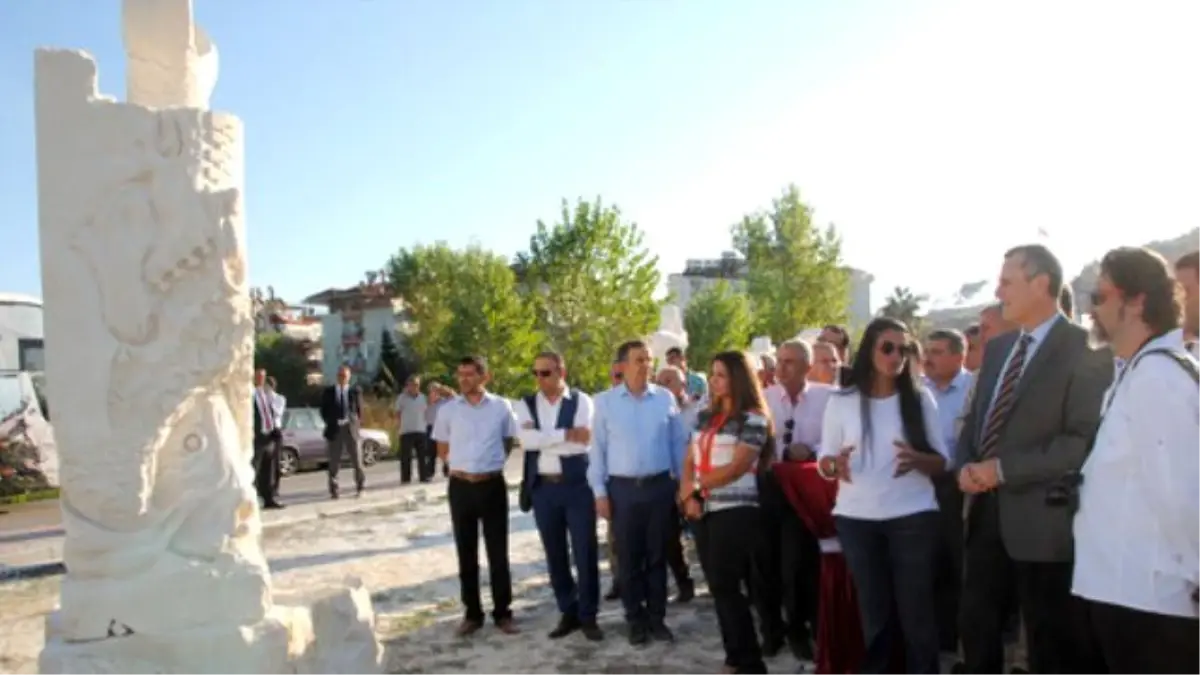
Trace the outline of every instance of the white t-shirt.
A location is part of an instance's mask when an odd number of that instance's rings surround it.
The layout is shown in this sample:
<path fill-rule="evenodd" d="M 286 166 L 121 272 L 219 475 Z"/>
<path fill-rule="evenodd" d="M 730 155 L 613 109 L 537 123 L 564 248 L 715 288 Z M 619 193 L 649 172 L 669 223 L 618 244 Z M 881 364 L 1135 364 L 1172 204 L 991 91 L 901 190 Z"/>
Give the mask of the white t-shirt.
<path fill-rule="evenodd" d="M 933 483 L 929 477 L 915 470 L 899 477 L 894 476 L 897 465 L 895 440 L 906 440 L 901 421 L 898 395 L 880 399 L 869 399 L 872 435 L 864 446 L 859 393 L 853 389 L 832 394 L 826 407 L 819 457 L 836 456 L 843 446 L 855 446 L 850 458 L 851 481 L 840 483 L 833 515 L 865 520 L 887 520 L 938 509 Z M 927 389 L 919 387 L 926 434 L 930 446 L 945 458 L 950 459 L 939 426 L 936 401 Z"/>

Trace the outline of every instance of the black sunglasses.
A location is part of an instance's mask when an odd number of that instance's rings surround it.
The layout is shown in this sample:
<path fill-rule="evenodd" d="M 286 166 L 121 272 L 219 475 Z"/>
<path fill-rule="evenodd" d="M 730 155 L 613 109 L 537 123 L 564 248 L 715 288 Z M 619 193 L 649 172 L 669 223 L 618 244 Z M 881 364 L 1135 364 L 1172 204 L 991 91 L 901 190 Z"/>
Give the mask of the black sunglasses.
<path fill-rule="evenodd" d="M 532 369 L 532 373 L 535 377 L 544 378 L 548 378 L 554 374 L 554 371 L 550 370 L 546 370 Z"/>
<path fill-rule="evenodd" d="M 912 344 L 900 344 L 890 341 L 882 341 L 880 344 L 880 352 L 885 356 L 889 356 L 898 351 L 903 355 L 911 354 L 913 350 Z"/>
<path fill-rule="evenodd" d="M 795 423 L 794 419 L 788 419 L 785 424 L 785 432 L 782 439 L 784 446 L 790 446 L 792 442 L 793 434 Z"/>

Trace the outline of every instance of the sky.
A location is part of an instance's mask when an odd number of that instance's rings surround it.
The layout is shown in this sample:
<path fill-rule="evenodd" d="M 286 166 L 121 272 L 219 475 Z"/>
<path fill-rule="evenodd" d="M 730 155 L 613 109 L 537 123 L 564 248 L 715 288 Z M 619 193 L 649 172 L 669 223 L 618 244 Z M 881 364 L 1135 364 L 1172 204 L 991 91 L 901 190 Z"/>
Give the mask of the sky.
<path fill-rule="evenodd" d="M 509 256 L 526 248 L 537 219 L 557 219 L 561 200 L 604 198 L 640 226 L 664 276 L 680 271 L 687 258 L 716 257 L 730 248 L 729 228 L 743 215 L 768 206 L 789 182 L 797 184 L 820 224 L 835 223 L 843 234 L 845 262 L 875 275 L 875 306 L 898 284 L 941 298 L 967 282 L 995 277 L 1004 249 L 1041 238 L 1060 256 L 1069 274 L 1113 246 L 1175 236 L 1196 226 L 1200 175 L 1200 94 L 1193 75 L 1200 60 L 1200 3 L 1187 0 L 957 2 L 953 0 L 573 0 L 444 1 L 390 0 L 195 0 L 197 17 L 220 51 L 221 73 L 212 106 L 241 116 L 247 129 L 245 206 L 251 280 L 294 302 L 325 287 L 352 285 L 402 247 L 443 240 L 457 247 L 475 242 Z M 98 59 L 101 92 L 124 98 L 119 0 L 0 0 L 0 291 L 39 294 L 32 66 L 33 49 L 42 46 L 84 48 Z"/>

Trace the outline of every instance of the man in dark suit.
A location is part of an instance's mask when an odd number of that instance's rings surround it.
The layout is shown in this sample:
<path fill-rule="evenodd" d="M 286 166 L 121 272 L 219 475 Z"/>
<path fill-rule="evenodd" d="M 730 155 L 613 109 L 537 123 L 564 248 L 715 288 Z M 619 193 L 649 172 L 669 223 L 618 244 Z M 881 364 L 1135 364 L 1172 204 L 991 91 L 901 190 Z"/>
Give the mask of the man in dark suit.
<path fill-rule="evenodd" d="M 1073 558 L 1072 522 L 1080 473 L 1097 429 L 1101 400 L 1114 375 L 1111 353 L 1090 349 L 1086 330 L 1063 317 L 1058 305 L 1063 279 L 1061 263 L 1042 245 L 1017 246 L 1006 254 L 997 291 L 1004 317 L 1020 329 L 996 337 L 987 345 L 975 392 L 964 417 L 958 447 L 958 484 L 964 494 L 965 549 L 960 631 L 967 672 L 1004 673 L 1002 633 L 1007 605 L 1014 588 L 1024 617 L 1030 671 L 1044 673 L 1098 672 L 1079 605 L 1070 594 Z"/>
<path fill-rule="evenodd" d="M 321 405 L 321 415 L 325 425 L 324 436 L 327 442 L 328 484 L 331 497 L 336 500 L 339 496 L 338 475 L 342 458 L 347 455 L 351 457 L 354 467 L 356 487 L 356 496 L 361 496 L 365 483 L 365 471 L 359 438 L 359 430 L 361 422 L 361 393 L 358 388 L 350 385 L 350 368 L 344 365 L 338 369 L 337 382 L 324 390 Z"/>
<path fill-rule="evenodd" d="M 272 509 L 285 508 L 277 501 L 280 474 L 279 463 L 279 446 L 282 439 L 281 428 L 282 420 L 277 418 L 272 393 L 266 385 L 267 372 L 263 369 L 257 369 L 254 376 L 253 407 L 254 434 L 253 439 L 253 465 L 256 473 L 255 478 L 256 491 L 263 504 L 263 508 Z"/>

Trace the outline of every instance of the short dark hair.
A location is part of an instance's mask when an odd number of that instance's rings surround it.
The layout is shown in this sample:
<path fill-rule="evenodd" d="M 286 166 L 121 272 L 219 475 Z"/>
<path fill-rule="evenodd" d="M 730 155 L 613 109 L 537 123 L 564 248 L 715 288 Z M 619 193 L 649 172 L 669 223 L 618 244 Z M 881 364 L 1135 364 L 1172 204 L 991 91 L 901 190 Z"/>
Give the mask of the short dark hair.
<path fill-rule="evenodd" d="M 484 357 L 476 355 L 469 355 L 461 358 L 458 363 L 458 366 L 473 366 L 480 375 L 485 375 L 488 371 L 488 365 L 486 360 Z"/>
<path fill-rule="evenodd" d="M 1192 251 L 1183 255 L 1176 261 L 1175 266 L 1176 271 L 1188 269 L 1193 270 L 1200 271 L 1200 251 Z"/>
<path fill-rule="evenodd" d="M 1182 307 L 1181 291 L 1175 280 L 1165 259 L 1159 254 L 1149 249 L 1140 247 L 1121 247 L 1109 251 L 1101 261 L 1100 269 L 1101 275 L 1107 277 L 1126 299 L 1142 295 L 1143 301 L 1142 322 L 1155 334 L 1165 333 L 1179 327 L 1181 323 Z"/>
<path fill-rule="evenodd" d="M 669 358 L 676 355 L 683 358 L 684 354 L 682 349 L 678 347 L 671 347 L 666 351 L 665 356 Z"/>
<path fill-rule="evenodd" d="M 953 329 L 937 329 L 930 332 L 927 339 L 931 341 L 935 340 L 946 341 L 952 354 L 959 354 L 963 353 L 966 347 L 966 339 L 963 333 Z M 978 326 L 974 326 L 978 334 Z"/>
<path fill-rule="evenodd" d="M 964 338 L 974 338 L 979 336 L 981 332 L 981 326 L 977 323 L 973 323 L 963 331 Z"/>
<path fill-rule="evenodd" d="M 1064 284 L 1061 289 L 1058 301 L 1059 307 L 1062 313 L 1069 319 L 1074 320 L 1074 293 L 1072 287 L 1068 284 Z"/>
<path fill-rule="evenodd" d="M 1057 258 L 1046 246 L 1039 244 L 1027 244 L 1014 247 L 1008 250 L 1004 256 L 1006 260 L 1018 255 L 1021 257 L 1021 265 L 1026 275 L 1026 279 L 1032 279 L 1040 275 L 1046 275 L 1048 282 L 1048 294 L 1058 300 L 1063 284 L 1064 275 L 1061 263 Z"/>
<path fill-rule="evenodd" d="M 648 349 L 646 342 L 642 340 L 630 340 L 623 343 L 618 347 L 616 355 L 616 362 L 622 363 L 626 362 L 631 351 L 637 349 Z"/>
<path fill-rule="evenodd" d="M 545 359 L 553 361 L 558 368 L 561 369 L 565 366 L 565 361 L 561 354 L 552 350 L 545 350 L 540 352 L 535 356 L 534 360 Z"/>
<path fill-rule="evenodd" d="M 836 346 L 844 350 L 849 348 L 850 344 L 850 339 L 848 329 L 844 326 L 836 324 L 827 324 L 822 328 L 822 332 L 827 331 L 831 331 L 835 333 L 839 336 L 839 341 Z"/>

